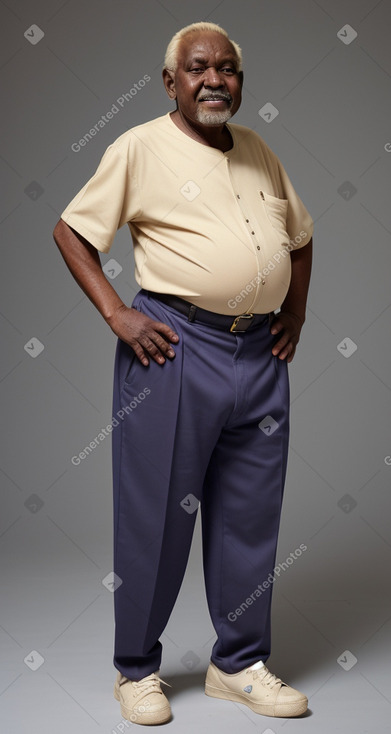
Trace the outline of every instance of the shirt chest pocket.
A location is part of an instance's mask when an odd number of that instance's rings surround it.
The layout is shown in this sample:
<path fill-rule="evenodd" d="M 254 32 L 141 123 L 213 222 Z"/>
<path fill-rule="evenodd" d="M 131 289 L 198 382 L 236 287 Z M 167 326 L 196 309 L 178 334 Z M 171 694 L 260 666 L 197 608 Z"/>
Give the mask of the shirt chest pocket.
<path fill-rule="evenodd" d="M 261 190 L 259 194 L 263 208 L 270 223 L 280 238 L 282 244 L 289 245 L 289 235 L 287 232 L 287 222 L 288 200 L 275 197 Z"/>

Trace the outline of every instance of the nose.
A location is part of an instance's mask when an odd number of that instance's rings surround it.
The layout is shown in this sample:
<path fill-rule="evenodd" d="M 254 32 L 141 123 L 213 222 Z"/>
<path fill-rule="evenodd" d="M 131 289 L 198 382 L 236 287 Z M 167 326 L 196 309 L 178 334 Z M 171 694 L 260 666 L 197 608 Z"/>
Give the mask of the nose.
<path fill-rule="evenodd" d="M 225 85 L 220 75 L 215 67 L 209 66 L 205 71 L 203 76 L 204 76 L 203 82 L 205 87 L 218 88 Z"/>

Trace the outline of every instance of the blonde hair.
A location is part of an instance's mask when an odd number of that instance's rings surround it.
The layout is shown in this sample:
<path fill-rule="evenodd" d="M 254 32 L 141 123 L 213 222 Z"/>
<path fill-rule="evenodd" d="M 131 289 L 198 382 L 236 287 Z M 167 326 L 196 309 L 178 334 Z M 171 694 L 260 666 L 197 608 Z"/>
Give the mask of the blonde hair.
<path fill-rule="evenodd" d="M 179 30 L 172 38 L 167 47 L 164 60 L 164 68 L 174 72 L 177 67 L 178 48 L 181 40 L 190 33 L 202 31 L 212 31 L 221 33 L 225 37 L 227 38 L 233 47 L 237 57 L 238 67 L 238 71 L 242 71 L 242 52 L 240 46 L 229 37 L 227 32 L 220 26 L 214 23 L 201 21 L 186 26 Z"/>

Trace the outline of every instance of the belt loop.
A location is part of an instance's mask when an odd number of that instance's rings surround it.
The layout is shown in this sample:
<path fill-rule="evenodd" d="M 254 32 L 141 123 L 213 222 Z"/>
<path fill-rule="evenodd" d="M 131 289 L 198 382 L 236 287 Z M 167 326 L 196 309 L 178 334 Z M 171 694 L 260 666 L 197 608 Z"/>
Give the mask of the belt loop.
<path fill-rule="evenodd" d="M 188 315 L 188 321 L 190 322 L 194 321 L 195 316 L 197 308 L 193 303 L 190 307 Z"/>

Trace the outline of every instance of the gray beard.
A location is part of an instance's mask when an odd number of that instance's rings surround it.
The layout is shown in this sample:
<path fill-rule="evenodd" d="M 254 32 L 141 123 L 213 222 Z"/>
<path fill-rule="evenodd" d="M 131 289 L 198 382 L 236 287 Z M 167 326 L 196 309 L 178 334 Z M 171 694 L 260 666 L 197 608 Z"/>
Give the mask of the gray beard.
<path fill-rule="evenodd" d="M 232 116 L 231 110 L 229 109 L 222 111 L 208 111 L 201 108 L 203 107 L 197 107 L 196 118 L 200 123 L 205 125 L 216 126 L 221 125 L 228 121 Z"/>

